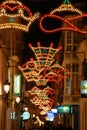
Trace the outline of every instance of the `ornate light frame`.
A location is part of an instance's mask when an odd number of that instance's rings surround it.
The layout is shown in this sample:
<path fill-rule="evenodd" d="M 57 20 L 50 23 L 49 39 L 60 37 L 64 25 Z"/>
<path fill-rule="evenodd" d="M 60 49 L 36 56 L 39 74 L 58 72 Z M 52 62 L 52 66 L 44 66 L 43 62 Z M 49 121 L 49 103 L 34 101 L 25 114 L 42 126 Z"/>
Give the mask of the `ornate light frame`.
<path fill-rule="evenodd" d="M 54 82 L 58 83 L 60 81 L 64 78 L 66 78 L 70 76 L 70 74 L 69 70 L 64 67 L 60 65 L 58 61 L 56 61 L 54 57 L 57 52 L 63 48 L 61 47 L 60 47 L 56 49 L 53 48 L 51 43 L 51 47 L 47 48 L 49 47 L 44 47 L 40 46 L 40 42 L 38 46 L 39 47 L 35 47 L 31 46 L 31 48 L 35 54 L 37 60 L 35 60 L 31 58 L 30 61 L 29 61 L 25 63 L 21 66 L 19 66 L 19 68 L 21 71 L 23 75 L 27 81 L 27 82 L 31 82 L 31 81 L 35 82 L 37 86 L 42 86 L 40 85 L 44 86 L 49 82 L 51 81 Z"/>
<path fill-rule="evenodd" d="M 37 12 L 33 15 L 29 8 L 28 8 L 25 6 L 20 2 L 16 0 L 7 0 L 3 2 L 0 4 L 0 20 L 1 18 L 0 23 L 0 29 L 5 29 L 12 28 L 24 31 L 26 32 L 30 30 L 29 29 L 32 23 L 38 18 L 39 18 L 40 14 L 41 13 Z"/>
<path fill-rule="evenodd" d="M 44 15 L 40 18 L 39 25 L 41 30 L 46 33 L 53 33 L 61 31 L 65 31 L 68 30 L 78 32 L 82 34 L 87 34 L 87 31 L 82 29 L 81 29 L 73 24 L 74 21 L 84 18 L 87 18 L 87 13 L 83 13 L 83 12 L 76 8 L 71 4 L 69 0 L 64 0 L 64 2 L 57 8 L 53 10 L 49 13 Z M 46 27 L 45 27 L 43 23 L 44 23 L 44 21 L 48 18 L 53 19 L 59 22 L 60 21 L 65 24 L 67 25 L 65 27 L 63 26 L 57 28 L 57 27 L 53 29 L 48 29 L 49 24 L 46 29 Z M 72 13 L 75 12 L 73 13 L 77 13 L 77 15 L 72 17 L 66 18 L 65 16 L 64 18 L 59 15 L 58 16 L 59 12 L 64 12 L 68 11 Z"/>

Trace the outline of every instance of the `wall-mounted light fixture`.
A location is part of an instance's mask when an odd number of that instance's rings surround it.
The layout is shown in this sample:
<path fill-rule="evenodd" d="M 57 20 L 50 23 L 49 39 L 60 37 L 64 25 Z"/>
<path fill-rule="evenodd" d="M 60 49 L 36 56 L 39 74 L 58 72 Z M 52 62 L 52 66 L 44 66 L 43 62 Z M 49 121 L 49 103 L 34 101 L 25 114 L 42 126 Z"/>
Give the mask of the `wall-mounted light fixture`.
<path fill-rule="evenodd" d="M 19 95 L 17 98 L 16 96 L 16 103 L 18 103 L 19 104 L 21 99 L 20 99 Z"/>
<path fill-rule="evenodd" d="M 22 107 L 24 111 L 28 111 L 28 104 L 26 102 L 26 98 L 25 100 L 21 100 L 21 97 L 19 96 L 18 95 L 15 99 L 16 103 L 19 104 L 21 103 L 22 105 Z"/>
<path fill-rule="evenodd" d="M 7 108 L 8 107 L 8 103 L 9 97 L 8 99 L 9 95 L 10 85 L 10 81 L 9 83 L 8 79 L 6 79 L 3 85 L 3 89 L 5 93 L 0 95 L 0 99 L 4 99 L 6 104 L 7 104 Z"/>
<path fill-rule="evenodd" d="M 24 111 L 28 111 L 28 106 L 26 104 L 23 108 Z"/>
<path fill-rule="evenodd" d="M 10 89 L 10 82 L 6 79 L 4 83 L 4 91 L 7 95 Z"/>

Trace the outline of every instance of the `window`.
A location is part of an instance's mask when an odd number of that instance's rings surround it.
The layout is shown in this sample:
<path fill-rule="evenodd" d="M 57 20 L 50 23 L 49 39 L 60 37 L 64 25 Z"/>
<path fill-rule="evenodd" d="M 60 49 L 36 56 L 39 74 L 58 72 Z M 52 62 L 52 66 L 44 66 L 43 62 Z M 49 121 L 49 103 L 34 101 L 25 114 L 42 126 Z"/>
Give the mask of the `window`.
<path fill-rule="evenodd" d="M 67 34 L 67 44 L 71 44 L 71 31 L 68 31 Z"/>
<path fill-rule="evenodd" d="M 72 72 L 78 72 L 78 63 L 73 63 L 72 66 Z"/>
<path fill-rule="evenodd" d="M 78 78 L 79 78 L 78 74 L 73 74 L 72 77 L 72 94 L 79 93 L 79 82 Z"/>
<path fill-rule="evenodd" d="M 66 67 L 69 71 L 71 68 L 71 64 L 66 64 Z"/>
<path fill-rule="evenodd" d="M 66 51 L 71 51 L 71 45 L 69 45 L 68 47 L 67 45 Z"/>

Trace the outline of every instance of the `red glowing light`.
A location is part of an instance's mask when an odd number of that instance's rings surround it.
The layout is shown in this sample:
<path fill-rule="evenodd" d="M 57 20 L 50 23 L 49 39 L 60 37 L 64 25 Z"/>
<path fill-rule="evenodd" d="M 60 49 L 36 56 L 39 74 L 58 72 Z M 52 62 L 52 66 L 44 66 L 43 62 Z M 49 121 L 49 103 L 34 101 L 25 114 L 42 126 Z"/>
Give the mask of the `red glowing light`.
<path fill-rule="evenodd" d="M 51 43 L 50 47 L 44 47 L 40 46 L 40 42 L 38 42 L 38 47 L 33 47 L 30 43 L 29 46 L 35 54 L 37 60 L 35 60 L 31 58 L 30 61 L 27 62 L 21 66 L 19 66 L 19 68 L 22 72 L 24 76 L 27 80 L 29 82 L 33 81 L 36 82 L 37 86 L 43 85 L 44 87 L 47 83 L 48 82 L 52 81 L 57 83 L 63 79 L 64 78 L 66 78 L 70 76 L 70 72 L 65 68 L 63 66 L 59 65 L 58 61 L 55 61 L 54 57 L 56 53 L 62 49 L 62 46 L 60 46 L 60 47 L 56 49 L 52 47 L 53 45 L 53 43 Z"/>
<path fill-rule="evenodd" d="M 55 33 L 56 32 L 68 30 L 78 32 L 82 34 L 87 34 L 87 31 L 86 31 L 82 29 L 81 29 L 75 25 L 74 26 L 74 21 L 84 18 L 87 18 L 87 14 L 86 13 L 82 13 L 79 9 L 75 8 L 74 9 L 74 5 L 73 7 L 72 4 L 64 2 L 63 4 L 62 4 L 57 8 L 52 11 L 48 14 L 46 14 L 40 18 L 40 23 L 39 21 L 40 28 L 43 32 L 48 33 Z M 53 19 L 58 21 L 59 22 L 60 21 L 65 24 L 66 24 L 66 26 L 62 26 L 57 28 L 55 28 L 51 30 L 52 29 L 47 29 L 43 24 L 43 22 L 48 18 Z M 78 14 L 79 15 L 71 18 L 64 18 L 57 14 L 60 12 L 66 12 L 67 11 L 74 12 Z"/>

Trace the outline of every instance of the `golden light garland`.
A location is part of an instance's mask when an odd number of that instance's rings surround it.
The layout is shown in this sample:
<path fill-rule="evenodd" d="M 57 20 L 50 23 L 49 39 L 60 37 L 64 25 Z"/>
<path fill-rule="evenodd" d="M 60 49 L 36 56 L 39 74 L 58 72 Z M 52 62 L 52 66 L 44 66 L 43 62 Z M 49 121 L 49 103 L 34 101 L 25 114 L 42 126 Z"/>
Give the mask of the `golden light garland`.
<path fill-rule="evenodd" d="M 62 46 L 60 46 L 60 47 L 56 49 L 57 48 L 53 48 L 53 45 L 55 44 L 51 43 L 50 42 L 50 47 L 42 47 L 40 42 L 37 42 L 38 47 L 33 47 L 31 43 L 30 42 L 29 46 L 32 50 L 34 52 L 35 56 L 39 62 L 39 60 L 44 60 L 44 61 L 46 65 L 46 66 L 50 65 L 49 66 L 52 64 L 48 63 L 46 62 L 48 61 L 52 63 L 54 60 L 53 59 L 56 53 L 62 49 Z M 46 63 L 47 63 L 48 64 L 46 64 Z M 40 63 L 40 65 L 41 65 L 41 64 Z"/>
<path fill-rule="evenodd" d="M 37 95 L 35 96 L 31 99 L 30 100 L 34 105 L 39 107 L 39 109 L 42 109 L 44 111 L 49 111 L 51 109 L 54 102 L 55 101 L 50 98 L 44 99 L 46 98 L 39 98 L 39 96 Z"/>
<path fill-rule="evenodd" d="M 12 28 L 20 30 L 27 32 L 29 29 L 32 23 L 38 18 L 39 18 L 40 15 L 39 12 L 36 12 L 33 16 L 32 13 L 29 8 L 28 8 L 25 6 L 20 2 L 16 0 L 8 0 L 4 1 L 1 5 L 0 3 L 0 29 L 5 29 Z"/>
<path fill-rule="evenodd" d="M 70 2 L 70 1 L 63 0 L 65 1 L 59 6 L 57 6 L 59 7 L 55 9 L 50 12 L 50 14 L 53 14 L 58 12 L 62 12 L 65 11 L 63 12 L 68 11 L 75 12 L 81 15 L 82 13 L 79 9 L 75 8 Z"/>
<path fill-rule="evenodd" d="M 31 58 L 30 61 L 29 61 L 25 63 L 21 66 L 19 66 L 19 68 L 21 71 L 23 75 L 29 83 L 30 82 L 32 81 L 35 82 L 37 86 L 41 86 L 39 85 L 45 86 L 47 83 L 48 82 L 52 81 L 57 83 L 63 79 L 63 78 L 67 78 L 70 74 L 70 73 L 67 69 L 60 65 L 58 61 L 55 61 L 54 57 L 57 52 L 63 48 L 61 47 L 60 47 L 56 49 L 55 50 L 52 46 L 52 43 L 51 45 L 48 49 L 48 47 L 41 47 L 40 44 L 40 42 L 38 46 L 39 47 L 35 47 L 31 46 L 31 48 L 34 52 L 37 60 L 35 60 Z"/>
<path fill-rule="evenodd" d="M 46 115 L 46 114 L 48 111 L 41 110 L 40 113 L 42 115 Z"/>
<path fill-rule="evenodd" d="M 30 100 L 35 106 L 39 106 L 37 107 L 42 110 L 47 112 L 48 111 L 51 109 L 54 102 L 54 100 L 50 98 L 49 99 L 49 95 L 51 95 L 55 94 L 55 90 L 51 88 L 48 86 L 43 89 L 41 89 L 36 86 L 35 86 L 31 89 L 27 91 L 32 95 L 33 95 L 35 96 L 31 99 Z"/>
<path fill-rule="evenodd" d="M 50 109 L 51 111 L 52 105 L 53 104 L 48 104 L 44 105 L 42 103 L 39 107 L 40 111 L 41 109 L 40 113 L 41 115 L 45 115 Z"/>
<path fill-rule="evenodd" d="M 39 98 L 40 99 L 42 100 L 45 99 L 43 100 L 48 99 L 48 95 L 50 94 L 52 94 L 50 95 L 55 94 L 55 90 L 51 88 L 48 86 L 43 89 L 39 89 L 39 88 L 35 86 L 30 90 L 27 91 L 32 95 L 37 95 Z"/>
<path fill-rule="evenodd" d="M 34 87 L 30 90 L 27 91 L 32 95 L 36 95 L 40 98 L 38 99 L 48 99 L 48 95 L 46 94 L 47 92 L 38 88 L 39 87 Z"/>
<path fill-rule="evenodd" d="M 52 107 L 52 105 L 46 104 L 48 105 L 43 106 L 45 105 L 41 105 L 40 104 L 39 109 L 41 109 L 45 111 L 49 111 Z"/>

